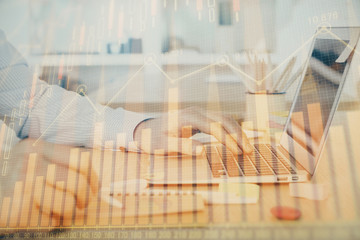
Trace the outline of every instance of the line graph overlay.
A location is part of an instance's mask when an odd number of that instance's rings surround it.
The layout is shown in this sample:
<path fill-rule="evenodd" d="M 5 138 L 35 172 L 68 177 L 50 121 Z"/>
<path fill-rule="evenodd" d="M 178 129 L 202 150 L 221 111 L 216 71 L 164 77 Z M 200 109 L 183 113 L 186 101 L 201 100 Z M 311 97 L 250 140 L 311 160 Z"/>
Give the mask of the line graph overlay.
<path fill-rule="evenodd" d="M 50 128 L 51 128 L 58 119 L 68 108 L 73 103 L 77 97 L 77 96 L 73 98 L 65 107 L 57 116 L 45 130 L 37 139 L 33 144 L 33 146 L 37 146 L 36 145 L 38 142 L 49 129 Z"/>
<path fill-rule="evenodd" d="M 202 72 L 214 66 L 219 65 L 225 65 L 241 74 L 245 76 L 250 80 L 254 82 L 259 85 L 269 77 L 284 64 L 292 57 L 301 50 L 308 44 L 317 36 L 325 31 L 325 32 L 330 34 L 341 42 L 348 47 L 351 47 L 339 37 L 328 29 L 326 28 L 322 31 L 318 31 L 307 40 L 286 58 L 276 67 L 268 74 L 264 78 L 257 80 L 249 75 L 241 69 L 235 66 L 227 61 L 221 62 L 219 61 L 208 65 L 189 73 L 184 75 L 177 78 L 172 78 L 151 58 L 140 67 L 125 83 L 113 96 L 104 106 L 103 110 L 99 110 L 89 97 L 84 93 L 84 95 L 94 109 L 96 113 L 100 115 L 104 112 L 105 108 L 109 106 L 115 99 L 132 81 L 145 67 L 146 65 L 153 66 L 172 84 L 185 79 L 189 77 Z M 34 147 L 37 143 L 43 136 L 53 125 L 58 119 L 72 103 L 76 98 L 74 98 L 59 114 L 53 121 L 45 130 L 34 143 L 33 145 Z M 351 48 L 356 54 L 360 56 L 360 54 L 355 48 Z M 246 82 L 243 83 L 246 84 Z"/>

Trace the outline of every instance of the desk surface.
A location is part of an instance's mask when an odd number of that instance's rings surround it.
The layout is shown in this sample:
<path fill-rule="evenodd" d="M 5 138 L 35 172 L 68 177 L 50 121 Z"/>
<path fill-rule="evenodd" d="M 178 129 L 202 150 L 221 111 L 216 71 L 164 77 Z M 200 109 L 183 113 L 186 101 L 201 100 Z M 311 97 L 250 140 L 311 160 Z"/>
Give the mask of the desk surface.
<path fill-rule="evenodd" d="M 76 226 L 74 221 L 73 225 L 69 227 L 73 231 L 84 226 L 90 229 L 113 228 L 125 228 L 157 227 L 161 228 L 168 227 L 196 227 L 210 229 L 214 227 L 228 228 L 232 226 L 236 228 L 240 226 L 251 226 L 255 227 L 264 226 L 277 226 L 282 228 L 298 226 L 319 226 L 319 230 L 327 226 L 347 226 L 354 225 L 353 234 L 359 234 L 359 227 L 360 207 L 358 203 L 360 199 L 360 179 L 357 174 L 360 170 L 360 147 L 360 129 L 358 125 L 360 118 L 360 112 L 346 112 L 336 115 L 334 124 L 331 129 L 329 137 L 315 176 L 311 179 L 311 183 L 324 183 L 329 193 L 328 199 L 317 201 L 290 197 L 288 184 L 260 184 L 260 196 L 258 204 L 207 205 L 203 211 L 186 213 L 157 215 L 158 216 L 126 217 L 113 215 L 111 208 L 106 208 L 109 212 L 105 213 L 98 210 L 103 203 L 97 199 L 92 199 L 86 212 L 93 217 L 86 219 L 85 224 Z M 87 151 L 91 153 L 91 158 L 98 170 L 100 182 L 109 181 L 108 173 L 113 171 L 117 159 L 126 153 L 128 167 L 128 178 L 137 178 L 135 172 L 143 171 L 139 164 L 142 160 L 148 158 L 148 155 L 118 152 L 112 153 L 95 150 L 80 149 L 80 152 Z M 302 213 L 302 217 L 294 222 L 277 220 L 270 212 L 271 207 L 282 205 L 298 208 Z M 26 159 L 33 150 L 31 147 L 33 140 L 29 139 L 23 141 L 13 149 L 13 156 Z M 65 155 L 71 152 L 70 147 L 44 143 L 43 147 L 36 149 L 56 153 L 60 151 Z M 217 185 L 199 185 L 197 186 L 168 186 L 167 189 L 198 190 L 207 190 L 216 189 Z M 5 197 L 11 197 L 16 195 L 2 196 L 1 202 L 3 207 Z M 105 162 L 104 158 L 110 159 L 110 164 Z M 105 217 L 110 221 L 101 221 Z M 349 238 L 360 235 L 348 235 Z M 7 230 L 3 225 L 2 231 Z M 111 224 L 112 220 L 118 224 Z M 41 155 L 37 154 L 38 158 L 41 159 Z M 160 185 L 154 188 L 162 188 Z M 124 176 L 118 175 L 118 178 Z M 36 227 L 33 229 L 42 229 Z"/>

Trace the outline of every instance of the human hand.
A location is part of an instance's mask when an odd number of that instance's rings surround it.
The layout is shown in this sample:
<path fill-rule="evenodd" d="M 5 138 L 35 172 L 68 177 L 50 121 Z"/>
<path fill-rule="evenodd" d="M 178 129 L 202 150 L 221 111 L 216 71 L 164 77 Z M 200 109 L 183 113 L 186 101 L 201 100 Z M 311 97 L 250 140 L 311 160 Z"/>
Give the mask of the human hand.
<path fill-rule="evenodd" d="M 232 152 L 236 155 L 244 153 L 247 154 L 252 152 L 252 147 L 245 135 L 242 131 L 241 127 L 232 117 L 194 107 L 185 109 L 176 111 L 172 111 L 157 118 L 145 121 L 139 124 L 135 130 L 134 135 L 134 139 L 143 151 L 149 153 L 155 153 L 155 150 L 163 149 L 165 154 L 180 153 L 190 155 L 200 154 L 203 150 L 202 143 L 188 138 L 200 131 L 214 136 L 217 140 L 228 148 Z"/>
<path fill-rule="evenodd" d="M 13 199 L 12 204 L 8 210 L 9 217 L 5 219 L 0 219 L 0 226 L 14 229 L 19 228 L 37 229 L 37 226 L 53 228 L 59 226 L 70 226 L 75 217 L 85 218 L 84 211 L 91 199 L 97 198 L 98 186 L 98 175 L 93 169 L 91 165 L 89 152 L 85 152 L 86 149 L 73 148 L 69 146 L 57 145 L 39 141 L 35 147 L 33 145 L 34 141 L 30 139 L 22 141 L 12 149 L 12 156 L 9 160 L 8 173 L 1 181 L 2 195 L 2 203 L 6 197 Z M 15 186 L 19 186 L 21 182 L 20 195 L 15 200 L 14 196 Z M 12 206 L 18 206 L 16 209 Z"/>

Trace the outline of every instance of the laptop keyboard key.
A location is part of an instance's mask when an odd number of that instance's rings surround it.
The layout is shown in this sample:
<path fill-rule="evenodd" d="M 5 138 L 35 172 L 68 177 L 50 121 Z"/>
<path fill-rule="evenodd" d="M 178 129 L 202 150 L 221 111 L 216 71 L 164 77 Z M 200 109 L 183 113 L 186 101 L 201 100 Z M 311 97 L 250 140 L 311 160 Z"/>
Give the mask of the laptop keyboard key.
<path fill-rule="evenodd" d="M 271 145 L 260 144 L 259 146 L 258 144 L 258 149 L 260 153 L 261 154 L 262 154 L 267 161 L 271 168 L 274 170 L 275 174 L 287 174 L 291 173 L 291 168 L 289 164 L 286 164 L 289 166 L 285 166 L 287 165 L 283 163 L 286 163 L 285 160 L 280 158 L 282 156 L 278 156 L 271 148 Z"/>
<path fill-rule="evenodd" d="M 227 149 L 220 145 L 214 146 L 206 146 L 206 152 L 208 160 L 213 176 L 217 178 L 228 175 L 230 177 L 249 176 L 272 175 L 285 175 L 290 173 L 297 174 L 286 161 L 269 145 L 262 144 L 254 145 L 254 150 L 252 154 L 248 155 L 241 155 L 235 156 Z"/>
<path fill-rule="evenodd" d="M 219 178 L 224 175 L 226 175 L 226 172 L 224 168 L 221 160 L 215 148 L 211 146 L 207 146 L 205 147 L 206 151 L 207 159 L 208 160 L 211 171 L 214 178 Z"/>
<path fill-rule="evenodd" d="M 259 173 L 264 174 L 272 173 L 271 169 L 268 166 L 261 156 L 257 151 L 254 151 L 249 157 L 252 162 L 258 171 Z"/>
<path fill-rule="evenodd" d="M 271 151 L 279 160 L 291 174 L 297 174 L 296 170 L 294 170 L 288 162 L 279 154 L 277 153 L 279 152 L 283 152 L 279 149 L 281 148 L 277 149 L 270 145 L 266 145 L 266 147 L 268 147 Z M 291 160 L 294 161 L 295 161 L 295 159 Z M 289 157 L 292 157 L 289 155 L 288 153 Z"/>
<path fill-rule="evenodd" d="M 222 159 L 224 165 L 226 169 L 229 176 L 232 177 L 242 176 L 243 175 L 236 162 L 236 160 L 233 154 L 228 150 L 220 146 L 218 146 L 217 149 Z"/>

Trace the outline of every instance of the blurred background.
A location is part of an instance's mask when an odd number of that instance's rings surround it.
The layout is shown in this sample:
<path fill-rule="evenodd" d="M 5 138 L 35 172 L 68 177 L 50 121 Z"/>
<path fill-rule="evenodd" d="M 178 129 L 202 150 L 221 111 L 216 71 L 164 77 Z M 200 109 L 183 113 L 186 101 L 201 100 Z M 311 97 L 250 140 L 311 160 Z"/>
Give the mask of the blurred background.
<path fill-rule="evenodd" d="M 246 92 L 253 90 L 251 81 L 242 72 L 254 77 L 254 70 L 249 64 L 265 64 L 265 73 L 260 80 L 275 68 L 278 67 L 271 77 L 265 79 L 263 89 L 267 90 L 288 65 L 290 61 L 296 61 L 287 78 L 295 82 L 299 80 L 292 78 L 307 58 L 310 46 L 309 41 L 318 27 L 353 26 L 360 26 L 360 2 L 353 0 L 159 0 L 132 0 L 126 1 L 104 0 L 0 0 L 0 27 L 15 46 L 26 58 L 33 69 L 45 81 L 75 91 L 81 86 L 92 100 L 115 107 L 123 107 L 135 111 L 160 112 L 166 109 L 166 104 L 170 101 L 169 88 L 177 88 L 178 94 L 175 100 L 183 106 L 196 105 L 235 113 L 246 110 Z M 356 102 L 358 98 L 359 67 L 353 67 L 353 81 L 349 81 L 343 97 L 344 101 Z M 287 90 L 283 88 L 274 90 L 288 92 L 286 99 L 291 102 L 296 84 L 291 84 Z"/>

